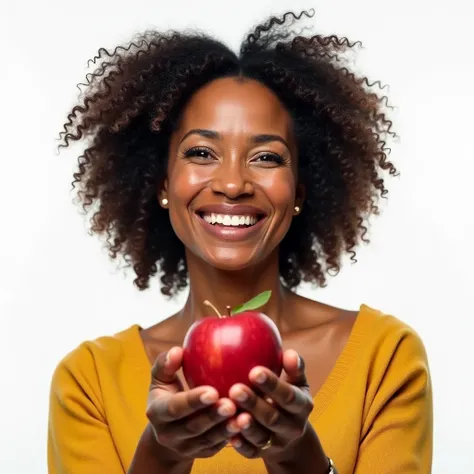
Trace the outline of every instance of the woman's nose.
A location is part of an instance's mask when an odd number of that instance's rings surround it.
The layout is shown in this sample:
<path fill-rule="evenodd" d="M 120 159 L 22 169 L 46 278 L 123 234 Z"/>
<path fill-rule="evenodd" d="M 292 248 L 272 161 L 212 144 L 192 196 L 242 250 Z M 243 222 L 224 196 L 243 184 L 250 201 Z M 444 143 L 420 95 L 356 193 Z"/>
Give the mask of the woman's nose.
<path fill-rule="evenodd" d="M 212 180 L 212 190 L 216 193 L 224 194 L 227 197 L 231 199 L 235 199 L 243 195 L 252 195 L 254 191 L 254 187 L 249 175 L 249 171 L 241 161 L 242 160 L 224 160 L 217 168 Z"/>

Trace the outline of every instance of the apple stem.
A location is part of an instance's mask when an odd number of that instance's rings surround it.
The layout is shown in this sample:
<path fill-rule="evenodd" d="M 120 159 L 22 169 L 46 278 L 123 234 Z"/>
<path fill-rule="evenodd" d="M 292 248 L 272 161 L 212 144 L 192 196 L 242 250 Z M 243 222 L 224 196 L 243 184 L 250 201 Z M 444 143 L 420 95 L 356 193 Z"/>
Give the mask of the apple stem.
<path fill-rule="evenodd" d="M 203 303 L 204 305 L 209 307 L 212 308 L 219 318 L 221 318 L 223 317 L 218 310 L 210 301 L 206 300 Z"/>
<path fill-rule="evenodd" d="M 231 306 L 227 305 L 226 308 L 227 316 L 230 317 L 232 316 L 231 311 Z"/>

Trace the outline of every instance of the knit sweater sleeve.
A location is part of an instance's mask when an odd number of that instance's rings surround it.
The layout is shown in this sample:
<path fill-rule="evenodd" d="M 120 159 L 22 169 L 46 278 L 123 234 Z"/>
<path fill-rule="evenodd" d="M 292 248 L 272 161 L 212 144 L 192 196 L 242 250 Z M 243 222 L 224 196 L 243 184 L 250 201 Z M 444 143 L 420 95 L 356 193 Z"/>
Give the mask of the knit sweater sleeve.
<path fill-rule="evenodd" d="M 433 417 L 432 408 L 432 390 L 426 352 L 420 337 L 410 327 L 401 327 L 396 331 L 392 331 L 389 337 L 384 339 L 372 369 L 372 375 L 369 381 L 367 403 L 365 409 L 360 447 L 354 474 L 382 473 L 387 474 L 431 474 Z"/>
<path fill-rule="evenodd" d="M 119 459 L 112 439 L 103 408 L 102 396 L 93 356 L 87 345 L 83 344 L 73 351 L 60 362 L 54 373 L 51 384 L 48 431 L 48 474 L 123 474 L 124 470 Z"/>

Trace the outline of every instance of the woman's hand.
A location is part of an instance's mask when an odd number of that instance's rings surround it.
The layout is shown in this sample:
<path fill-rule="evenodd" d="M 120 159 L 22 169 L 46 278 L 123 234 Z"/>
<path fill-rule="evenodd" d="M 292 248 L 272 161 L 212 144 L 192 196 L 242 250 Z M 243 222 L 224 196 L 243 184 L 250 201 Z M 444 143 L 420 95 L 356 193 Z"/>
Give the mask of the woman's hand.
<path fill-rule="evenodd" d="M 313 408 L 313 404 L 304 370 L 304 362 L 294 350 L 289 350 L 284 352 L 283 363 L 284 372 L 280 378 L 265 367 L 256 367 L 249 373 L 249 378 L 255 388 L 254 390 L 244 384 L 235 384 L 230 391 L 230 398 L 245 412 L 238 415 L 231 423 L 234 428 L 241 432 L 231 439 L 232 444 L 239 453 L 248 458 L 278 456 L 294 442 L 302 437 L 308 426 L 308 417 Z"/>
<path fill-rule="evenodd" d="M 236 412 L 236 405 L 229 399 L 218 399 L 218 393 L 214 388 L 202 386 L 185 392 L 177 376 L 177 372 L 182 365 L 182 348 L 174 347 L 167 354 L 163 353 L 159 355 L 152 369 L 152 381 L 148 401 L 147 417 L 154 429 L 156 439 L 160 445 L 171 451 L 174 455 L 170 461 L 176 462 L 193 459 L 213 456 L 227 444 L 231 435 L 226 429 L 226 423 Z"/>

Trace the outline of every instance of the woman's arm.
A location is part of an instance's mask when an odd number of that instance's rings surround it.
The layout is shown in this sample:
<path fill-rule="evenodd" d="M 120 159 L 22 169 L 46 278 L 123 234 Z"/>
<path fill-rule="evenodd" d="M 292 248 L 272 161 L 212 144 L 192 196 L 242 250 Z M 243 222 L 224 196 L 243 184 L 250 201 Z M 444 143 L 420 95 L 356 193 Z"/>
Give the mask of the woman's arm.
<path fill-rule="evenodd" d="M 51 382 L 48 433 L 48 474 L 125 474 L 125 469 L 119 457 L 103 412 L 103 405 L 93 358 L 86 346 L 82 345 L 66 357 L 56 368 Z M 171 452 L 165 452 L 166 448 L 157 444 L 151 425 L 147 425 L 140 439 L 127 474 L 187 474 L 191 471 L 192 463 L 185 463 L 176 461 Z"/>
<path fill-rule="evenodd" d="M 149 399 L 147 416 L 154 423 L 146 426 L 138 441 L 129 468 L 120 458 L 106 418 L 103 397 L 94 358 L 87 345 L 83 344 L 61 361 L 54 373 L 51 385 L 48 436 L 48 474 L 136 474 L 190 474 L 194 457 L 206 457 L 217 452 L 227 444 L 226 420 L 235 414 L 235 408 L 225 415 L 220 414 L 220 409 L 225 402 L 218 400 L 218 392 L 212 393 L 209 387 L 200 387 L 185 393 L 170 393 L 179 388 L 173 385 L 175 374 L 181 364 L 182 350 L 170 351 L 170 361 L 166 362 L 164 353 L 157 358 L 152 371 L 152 388 L 153 396 Z M 159 430 L 160 436 L 166 439 L 168 444 L 159 442 L 155 430 Z M 177 439 L 176 450 L 168 446 L 170 442 L 174 444 Z M 170 418 L 168 411 L 174 413 Z M 187 432 L 188 428 L 195 431 Z M 194 415 L 199 411 L 199 417 Z"/>
<path fill-rule="evenodd" d="M 57 474 L 124 474 L 124 469 L 120 461 L 101 407 L 101 396 L 97 388 L 99 384 L 94 382 L 96 375 L 92 356 L 84 344 L 67 356 L 56 368 L 51 383 L 48 428 L 48 474 Z"/>
<path fill-rule="evenodd" d="M 277 457 L 270 460 L 265 460 L 266 467 L 269 474 L 330 474 L 330 465 L 329 460 L 325 454 L 315 430 L 309 425 L 304 435 L 294 445 L 293 451 L 287 459 L 283 458 L 279 459 Z M 336 470 L 333 474 L 337 474 Z"/>
<path fill-rule="evenodd" d="M 373 365 L 374 377 L 368 388 L 369 400 L 366 407 L 361 407 L 365 412 L 360 446 L 356 464 L 352 474 L 387 473 L 394 474 L 430 474 L 432 466 L 433 431 L 432 390 L 427 358 L 424 346 L 418 335 L 411 328 L 406 327 L 389 335 L 390 340 L 381 349 Z M 325 457 L 315 432 L 311 429 L 286 452 L 287 459 L 280 459 L 273 457 L 266 461 L 268 474 L 303 474 L 307 472 L 329 472 L 329 468 L 325 464 Z M 335 419 L 334 424 L 343 422 Z"/>
<path fill-rule="evenodd" d="M 362 438 L 354 474 L 363 474 L 381 472 L 395 474 L 430 474 L 432 463 L 433 431 L 432 390 L 427 358 L 424 346 L 418 335 L 410 329 L 404 329 L 400 335 L 393 353 L 384 355 L 379 362 L 387 365 L 373 388 L 376 392 L 368 409 L 362 429 Z"/>

